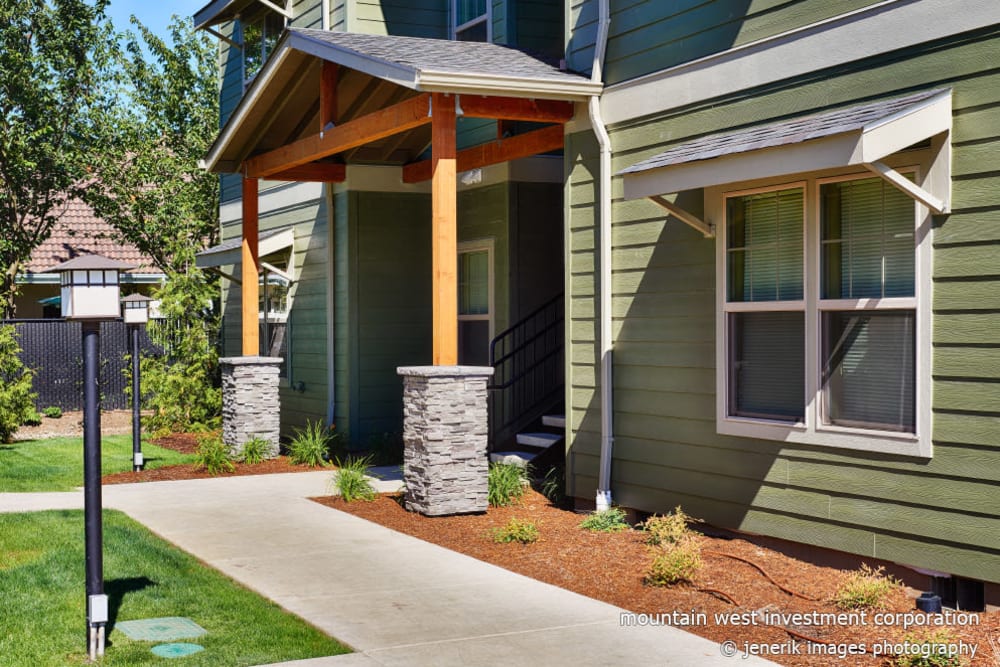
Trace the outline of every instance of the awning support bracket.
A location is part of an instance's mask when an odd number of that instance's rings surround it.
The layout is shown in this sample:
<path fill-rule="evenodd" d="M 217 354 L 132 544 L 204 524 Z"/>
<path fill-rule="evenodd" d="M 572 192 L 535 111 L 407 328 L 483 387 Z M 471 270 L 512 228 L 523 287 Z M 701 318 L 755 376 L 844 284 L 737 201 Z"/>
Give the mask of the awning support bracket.
<path fill-rule="evenodd" d="M 285 17 L 290 20 L 293 18 L 293 12 L 286 8 L 282 8 L 272 2 L 268 0 L 256 0 L 261 4 L 262 4 Z"/>
<path fill-rule="evenodd" d="M 203 30 L 216 37 L 236 49 L 243 49 L 243 43 L 232 39 L 216 30 L 212 27 L 205 27 Z"/>
<path fill-rule="evenodd" d="M 657 195 L 649 197 L 650 200 L 666 210 L 672 215 L 703 234 L 705 238 L 715 238 L 715 225 L 704 221 L 698 217 L 694 215 L 661 196 Z"/>
<path fill-rule="evenodd" d="M 920 202 L 929 208 L 935 214 L 946 214 L 950 212 L 950 206 L 946 201 L 934 195 L 911 181 L 895 170 L 880 161 L 864 163 L 865 168 L 877 175 L 910 197 Z"/>

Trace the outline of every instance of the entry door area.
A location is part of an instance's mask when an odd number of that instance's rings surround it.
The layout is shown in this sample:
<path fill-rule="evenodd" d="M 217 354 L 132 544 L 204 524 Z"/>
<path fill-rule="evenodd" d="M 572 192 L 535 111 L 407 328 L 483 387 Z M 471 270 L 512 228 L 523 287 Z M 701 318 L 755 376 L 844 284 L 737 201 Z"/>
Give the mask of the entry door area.
<path fill-rule="evenodd" d="M 458 329 L 459 365 L 487 366 L 489 362 L 489 344 L 494 334 L 494 282 L 493 239 L 460 243 L 458 247 Z"/>

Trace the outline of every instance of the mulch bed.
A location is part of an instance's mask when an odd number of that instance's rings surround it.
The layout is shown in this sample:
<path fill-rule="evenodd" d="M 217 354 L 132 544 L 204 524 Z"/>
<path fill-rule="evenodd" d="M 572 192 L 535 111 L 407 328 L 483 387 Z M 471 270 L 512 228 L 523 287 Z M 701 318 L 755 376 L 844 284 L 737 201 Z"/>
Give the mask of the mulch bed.
<path fill-rule="evenodd" d="M 257 464 L 234 463 L 235 469 L 232 473 L 213 476 L 195 464 L 182 464 L 135 472 L 127 471 L 105 475 L 102 479 L 102 484 L 121 484 L 142 482 L 199 479 L 230 476 L 257 475 L 298 472 L 314 472 L 321 469 L 314 467 L 293 464 L 285 455 Z M 192 454 L 196 451 L 199 434 L 187 433 L 179 433 L 153 439 L 153 443 L 159 446 L 186 454 Z"/>
<path fill-rule="evenodd" d="M 840 613 L 830 601 L 845 572 L 804 562 L 747 540 L 700 536 L 704 566 L 696 584 L 660 588 L 645 585 L 643 579 L 652 557 L 640 531 L 632 530 L 616 533 L 593 533 L 578 528 L 582 515 L 551 505 L 545 497 L 531 490 L 519 506 L 489 509 L 486 514 L 429 518 L 403 510 L 397 495 L 382 495 L 372 502 L 345 502 L 334 496 L 313 499 L 322 504 L 519 573 L 642 614 L 690 614 L 691 618 L 669 616 L 661 620 L 717 642 L 733 641 L 741 652 L 745 644 L 772 644 L 792 652 L 794 635 L 780 626 L 761 624 L 750 626 L 715 623 L 714 614 L 762 610 L 778 613 Z M 864 624 L 805 625 L 788 628 L 797 634 L 799 655 L 768 655 L 772 661 L 791 666 L 825 667 L 831 665 L 883 666 L 893 664 L 892 659 L 870 655 L 875 645 L 885 650 L 884 643 L 902 641 L 909 632 L 922 637 L 926 628 L 903 629 L 902 625 L 876 625 L 870 611 Z M 954 639 L 976 647 L 975 660 L 962 663 L 979 667 L 996 667 L 1000 660 L 990 648 L 990 638 L 1000 646 L 1000 611 L 975 615 L 980 625 L 950 625 Z M 490 532 L 515 517 L 535 523 L 542 537 L 533 544 L 496 544 Z M 914 601 L 904 590 L 896 590 L 885 612 L 914 612 Z M 864 644 L 868 654 L 841 656 L 815 653 L 820 650 L 846 652 L 848 646 Z M 761 574 L 755 565 L 763 569 L 775 582 L 808 599 L 787 594 Z M 810 650 L 803 637 L 819 640 Z M 697 613 L 707 614 L 707 623 L 693 616 Z"/>

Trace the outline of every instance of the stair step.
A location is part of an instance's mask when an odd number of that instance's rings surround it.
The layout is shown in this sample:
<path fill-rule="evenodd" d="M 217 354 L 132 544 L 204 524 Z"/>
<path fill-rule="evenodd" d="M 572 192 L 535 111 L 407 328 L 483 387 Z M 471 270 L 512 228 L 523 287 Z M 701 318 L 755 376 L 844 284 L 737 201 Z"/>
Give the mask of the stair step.
<path fill-rule="evenodd" d="M 494 463 L 513 465 L 517 465 L 524 467 L 539 455 L 536 453 L 532 453 L 512 451 L 507 451 L 503 452 L 495 452 L 490 454 L 490 461 Z"/>
<path fill-rule="evenodd" d="M 542 417 L 542 425 L 555 428 L 565 428 L 565 415 L 546 415 Z"/>
<path fill-rule="evenodd" d="M 519 433 L 516 437 L 516 441 L 518 445 L 535 447 L 543 449 L 547 449 L 563 439 L 563 435 L 540 432 L 533 432 L 531 433 Z"/>

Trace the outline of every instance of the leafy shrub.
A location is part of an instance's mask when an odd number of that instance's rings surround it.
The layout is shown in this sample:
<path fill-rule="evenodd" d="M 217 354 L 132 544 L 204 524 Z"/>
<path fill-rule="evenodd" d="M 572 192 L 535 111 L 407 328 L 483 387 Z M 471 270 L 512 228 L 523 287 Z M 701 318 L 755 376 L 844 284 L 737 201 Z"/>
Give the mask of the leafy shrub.
<path fill-rule="evenodd" d="M 160 300 L 159 309 L 165 319 L 150 322 L 147 328 L 151 341 L 164 352 L 157 356 L 145 355 L 140 359 L 144 407 L 151 411 L 143 420 L 143 425 L 151 432 L 194 432 L 217 428 L 221 421 L 222 394 L 219 385 L 218 351 L 215 344 L 219 327 L 219 318 L 207 305 L 218 292 L 214 282 L 191 261 L 183 272 L 169 271 L 166 283 L 153 295 Z M 125 373 L 130 378 L 132 365 L 128 363 Z M 128 382 L 129 393 L 132 383 Z"/>
<path fill-rule="evenodd" d="M 488 502 L 490 506 L 498 507 L 512 505 L 519 501 L 524 494 L 529 480 L 529 474 L 528 467 L 515 464 L 497 463 L 490 462 L 488 472 Z"/>
<path fill-rule="evenodd" d="M 356 500 L 372 501 L 377 496 L 376 491 L 370 481 L 371 456 L 359 458 L 349 458 L 341 462 L 338 458 L 335 462 L 338 468 L 333 477 L 333 485 L 345 502 L 352 502 Z"/>
<path fill-rule="evenodd" d="M 565 479 L 565 467 L 560 464 L 549 469 L 543 478 L 540 489 L 541 493 L 552 503 L 557 505 L 563 502 L 566 498 L 565 491 L 566 486 Z"/>
<path fill-rule="evenodd" d="M 289 445 L 288 450 L 289 456 L 294 464 L 321 467 L 326 465 L 331 436 L 329 431 L 319 419 L 315 421 L 307 421 L 305 428 L 296 430 L 295 435 Z"/>
<path fill-rule="evenodd" d="M 852 572 L 848 576 L 838 587 L 832 599 L 833 603 L 841 609 L 879 609 L 887 606 L 890 594 L 902 585 L 900 581 L 889 575 L 885 575 L 883 566 L 874 569 L 863 563 L 860 569 Z"/>
<path fill-rule="evenodd" d="M 536 526 L 531 521 L 525 521 L 515 518 L 511 518 L 504 526 L 493 529 L 492 533 L 494 541 L 498 543 L 505 543 L 518 542 L 524 544 L 528 544 L 537 541 L 540 535 Z"/>
<path fill-rule="evenodd" d="M 25 415 L 23 419 L 22 424 L 26 426 L 39 426 L 42 422 L 42 415 L 39 413 L 32 407 L 29 412 Z"/>
<path fill-rule="evenodd" d="M 240 455 L 240 460 L 244 463 L 255 465 L 261 463 L 271 455 L 271 447 L 268 441 L 259 437 L 254 437 L 243 443 Z"/>
<path fill-rule="evenodd" d="M 910 651 L 904 654 L 896 656 L 892 664 L 896 667 L 961 667 L 964 663 L 958 655 L 950 655 L 959 640 L 947 629 L 942 628 L 934 631 L 927 632 L 921 637 L 911 634 L 906 635 L 903 643 L 909 645 Z"/>
<path fill-rule="evenodd" d="M 62 417 L 62 411 L 60 407 L 56 406 L 51 406 L 44 408 L 42 412 L 44 416 L 53 419 L 57 419 Z"/>
<path fill-rule="evenodd" d="M 595 532 L 619 532 L 629 528 L 625 511 L 617 507 L 609 507 L 608 509 L 591 513 L 586 519 L 579 524 L 580 527 Z"/>
<path fill-rule="evenodd" d="M 195 456 L 196 464 L 204 469 L 212 476 L 235 471 L 235 467 L 230 459 L 228 448 L 224 444 L 221 437 L 218 433 L 211 433 L 199 437 Z"/>
<path fill-rule="evenodd" d="M 14 326 L 5 325 L 0 327 L 0 443 L 10 442 L 18 427 L 27 423 L 28 418 L 37 415 L 34 405 L 35 394 L 31 392 L 33 372 L 24 366 L 19 356 L 21 351 L 17 341 Z M 0 298 L 0 313 L 4 308 L 4 302 Z"/>
<path fill-rule="evenodd" d="M 684 581 L 693 581 L 702 566 L 700 546 L 696 541 L 688 539 L 682 541 L 667 548 L 656 548 L 652 550 L 655 554 L 645 577 L 645 581 L 648 585 L 657 586 L 668 586 Z"/>
<path fill-rule="evenodd" d="M 677 544 L 691 537 L 692 533 L 688 526 L 694 519 L 685 513 L 678 505 L 672 513 L 662 516 L 652 516 L 640 525 L 645 534 L 645 543 L 652 546 L 663 546 Z"/>

